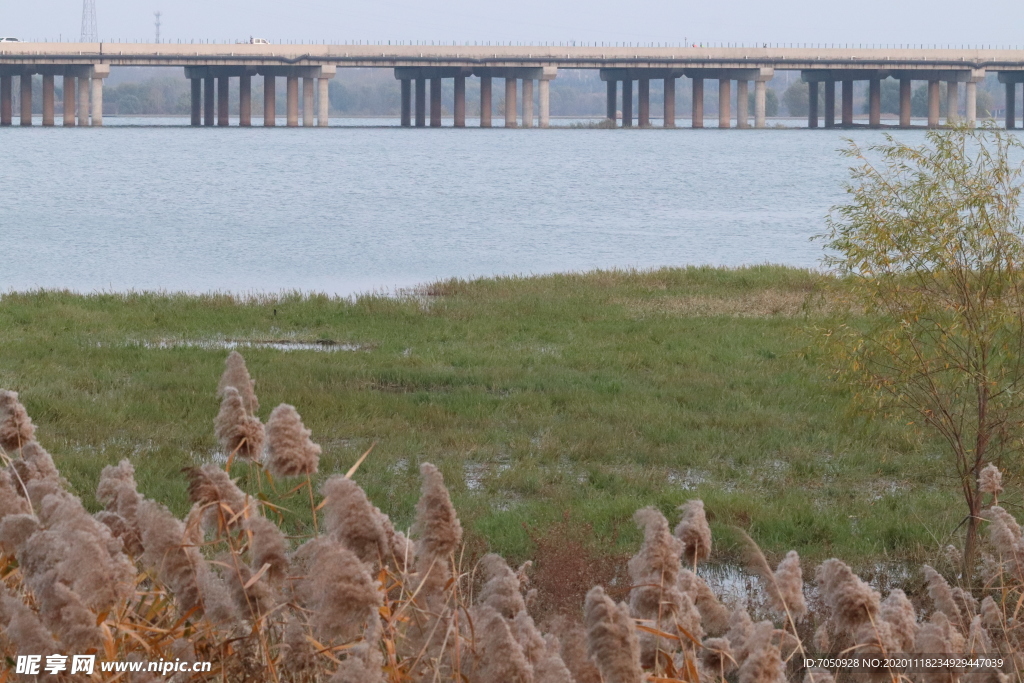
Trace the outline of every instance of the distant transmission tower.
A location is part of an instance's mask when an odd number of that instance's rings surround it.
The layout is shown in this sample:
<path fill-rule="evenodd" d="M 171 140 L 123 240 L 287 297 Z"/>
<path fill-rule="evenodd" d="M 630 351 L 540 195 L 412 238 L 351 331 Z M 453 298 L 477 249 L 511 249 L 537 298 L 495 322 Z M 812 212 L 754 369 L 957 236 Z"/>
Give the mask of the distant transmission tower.
<path fill-rule="evenodd" d="M 81 31 L 81 42 L 89 43 L 98 42 L 98 33 L 95 0 L 83 0 L 83 7 Z"/>
<path fill-rule="evenodd" d="M 161 23 L 161 12 L 157 10 L 154 14 L 155 18 L 155 22 L 156 42 L 158 45 L 161 41 L 160 35 Z"/>

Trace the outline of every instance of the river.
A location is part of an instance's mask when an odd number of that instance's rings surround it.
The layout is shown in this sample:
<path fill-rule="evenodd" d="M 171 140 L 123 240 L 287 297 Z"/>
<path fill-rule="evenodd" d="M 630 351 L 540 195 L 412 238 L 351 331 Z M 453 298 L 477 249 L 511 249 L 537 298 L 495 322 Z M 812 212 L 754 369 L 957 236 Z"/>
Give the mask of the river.
<path fill-rule="evenodd" d="M 829 207 L 843 200 L 848 161 L 836 152 L 849 136 L 863 144 L 882 140 L 882 132 L 865 130 L 614 130 L 401 129 L 379 120 L 353 121 L 328 129 L 191 129 L 178 120 L 108 118 L 100 129 L 0 128 L 0 291 L 55 287 L 85 292 L 143 290 L 246 293 L 297 290 L 346 295 L 368 291 L 391 291 L 442 278 L 703 264 L 728 265 L 775 263 L 814 268 L 820 263 L 821 245 L 809 238 L 822 231 Z M 924 131 L 896 131 L 901 140 L 921 142 Z"/>

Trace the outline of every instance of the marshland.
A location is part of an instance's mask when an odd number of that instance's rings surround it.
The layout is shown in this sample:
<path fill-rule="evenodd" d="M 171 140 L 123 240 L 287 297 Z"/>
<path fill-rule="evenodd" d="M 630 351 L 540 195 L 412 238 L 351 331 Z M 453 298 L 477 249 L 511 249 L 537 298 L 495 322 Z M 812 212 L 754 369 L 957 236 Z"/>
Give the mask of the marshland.
<path fill-rule="evenodd" d="M 52 292 L 5 295 L 0 303 L 1 386 L 18 389 L 63 472 L 91 506 L 101 468 L 128 456 L 136 468 L 141 491 L 181 515 L 190 507 L 180 469 L 218 460 L 211 424 L 219 403 L 213 391 L 229 342 L 239 344 L 266 405 L 296 404 L 324 449 L 322 473 L 345 471 L 369 446 L 377 444 L 360 469 L 360 485 L 403 526 L 411 522 L 421 462 L 433 462 L 444 472 L 473 548 L 524 562 L 554 533 L 585 540 L 595 554 L 625 554 L 640 537 L 629 520 L 633 510 L 652 504 L 668 511 L 693 496 L 704 499 L 718 529 L 739 526 L 768 549 L 797 550 L 816 560 L 838 555 L 860 566 L 921 561 L 943 546 L 962 516 L 948 504 L 956 483 L 938 466 L 939 445 L 914 426 L 867 418 L 851 409 L 851 390 L 836 382 L 815 351 L 814 324 L 829 316 L 829 280 L 812 272 L 778 267 L 736 269 L 697 268 L 440 282 L 403 297 L 363 296 L 354 301 L 309 296 L 251 299 L 140 294 L 79 296 Z"/>

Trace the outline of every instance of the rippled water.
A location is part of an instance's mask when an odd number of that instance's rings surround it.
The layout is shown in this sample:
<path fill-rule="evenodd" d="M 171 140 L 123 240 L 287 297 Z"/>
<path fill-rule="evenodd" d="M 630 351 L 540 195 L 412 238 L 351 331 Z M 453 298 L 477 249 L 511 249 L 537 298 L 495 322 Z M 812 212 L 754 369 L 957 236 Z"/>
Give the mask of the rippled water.
<path fill-rule="evenodd" d="M 881 132 L 862 130 L 608 130 L 400 129 L 389 120 L 348 121 L 329 129 L 192 129 L 175 120 L 109 119 L 104 129 L 0 128 L 0 291 L 42 287 L 93 290 L 271 291 L 298 289 L 343 294 L 408 286 L 445 277 L 543 273 L 597 268 L 772 263 L 814 267 L 822 248 L 808 239 L 822 230 L 828 207 L 843 200 L 847 161 L 836 152 L 847 136 L 861 142 L 881 140 Z M 922 130 L 896 133 L 909 143 L 923 140 Z"/>

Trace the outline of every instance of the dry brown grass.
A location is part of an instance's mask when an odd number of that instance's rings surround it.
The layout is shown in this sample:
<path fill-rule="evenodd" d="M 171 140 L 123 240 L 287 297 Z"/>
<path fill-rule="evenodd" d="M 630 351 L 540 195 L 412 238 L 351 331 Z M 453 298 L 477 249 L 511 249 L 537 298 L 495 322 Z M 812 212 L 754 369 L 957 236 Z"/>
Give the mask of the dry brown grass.
<path fill-rule="evenodd" d="M 620 298 L 613 301 L 633 312 L 636 317 L 659 315 L 675 317 L 703 317 L 722 316 L 744 318 L 760 318 L 810 316 L 822 316 L 834 314 L 847 310 L 847 304 L 836 294 L 770 288 L 765 290 L 741 292 L 726 296 L 720 295 L 697 294 L 680 296 L 662 296 L 650 298 Z"/>

